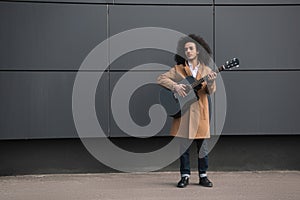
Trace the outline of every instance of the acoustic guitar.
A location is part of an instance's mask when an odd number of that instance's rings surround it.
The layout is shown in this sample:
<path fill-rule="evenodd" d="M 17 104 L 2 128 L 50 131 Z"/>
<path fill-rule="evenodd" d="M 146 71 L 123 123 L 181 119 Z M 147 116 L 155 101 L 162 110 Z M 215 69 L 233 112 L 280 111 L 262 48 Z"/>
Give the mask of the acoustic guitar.
<path fill-rule="evenodd" d="M 181 96 L 177 93 L 170 90 L 164 87 L 161 88 L 159 96 L 160 103 L 165 109 L 168 115 L 172 117 L 177 118 L 181 117 L 189 108 L 190 105 L 195 102 L 199 100 L 199 98 L 197 94 L 197 91 L 202 88 L 201 87 L 202 83 L 208 79 L 208 76 L 205 76 L 198 80 L 197 80 L 192 76 L 187 76 L 186 78 L 179 82 L 177 83 L 180 84 L 185 84 L 187 87 L 186 91 L 187 95 L 184 97 Z M 220 71 L 231 69 L 235 67 L 239 67 L 239 60 L 236 58 L 234 58 L 229 61 L 225 62 L 225 64 L 219 67 L 215 70 L 213 70 L 217 73 L 222 72 Z"/>

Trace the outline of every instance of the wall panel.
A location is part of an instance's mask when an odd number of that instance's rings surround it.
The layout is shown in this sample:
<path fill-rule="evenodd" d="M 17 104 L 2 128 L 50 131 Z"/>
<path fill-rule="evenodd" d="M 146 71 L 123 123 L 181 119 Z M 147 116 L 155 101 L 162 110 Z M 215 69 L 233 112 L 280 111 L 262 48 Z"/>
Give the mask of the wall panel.
<path fill-rule="evenodd" d="M 52 3 L 84 3 L 88 4 L 92 3 L 97 4 L 95 3 L 100 4 L 109 3 L 113 3 L 114 0 L 29 0 L 31 1 L 27 0 L 19 0 L 17 1 L 26 2 L 36 2 L 41 3 L 39 2 Z"/>
<path fill-rule="evenodd" d="M 167 4 L 171 5 L 178 4 L 212 4 L 213 2 L 213 0 L 184 0 L 186 1 L 178 0 L 114 0 L 114 3 L 119 4 Z"/>
<path fill-rule="evenodd" d="M 132 29 L 146 27 L 160 27 L 174 30 L 186 34 L 194 33 L 195 34 L 200 34 L 209 44 L 212 48 L 213 37 L 212 39 L 213 31 L 213 19 L 212 15 L 213 11 L 212 6 L 144 6 L 140 5 L 136 6 L 132 6 L 126 5 L 122 6 L 118 5 L 119 6 L 110 6 L 109 9 L 110 16 L 109 21 L 109 30 L 110 36 Z M 121 63 L 112 63 L 110 70 L 127 70 L 132 68 L 136 65 L 145 63 L 154 62 L 173 66 L 174 64 L 172 52 L 170 55 L 168 52 L 162 53 L 156 50 L 145 50 L 144 53 L 142 51 L 131 54 L 124 58 Z M 109 51 L 112 54 L 117 51 L 112 46 Z M 131 41 L 127 41 L 129 46 Z M 176 46 L 173 50 L 176 51 Z"/>
<path fill-rule="evenodd" d="M 110 94 L 115 93 L 111 98 L 113 102 L 116 102 L 114 98 L 117 98 L 117 101 L 121 104 L 114 103 L 110 106 L 120 106 L 120 108 L 114 108 L 120 113 L 112 111 L 110 117 L 110 136 L 115 137 L 132 137 L 131 132 L 126 133 L 126 130 L 134 130 L 132 133 L 139 137 L 150 137 L 155 134 L 158 136 L 168 136 L 171 123 L 171 118 L 167 118 L 167 121 L 165 125 L 159 128 L 159 122 L 163 122 L 166 118 L 166 116 L 159 114 L 154 114 L 150 119 L 149 113 L 150 107 L 156 104 L 159 104 L 159 92 L 161 87 L 155 84 L 157 76 L 162 73 L 161 71 L 151 72 L 132 71 L 130 72 L 110 72 L 110 81 L 111 87 Z M 139 87 L 135 89 L 134 84 L 140 77 L 145 77 L 142 80 L 146 77 L 151 77 L 147 85 L 145 80 L 145 82 L 141 83 Z M 121 117 L 121 123 L 118 124 L 116 117 Z M 127 98 L 129 91 L 132 91 L 132 95 L 128 98 Z M 156 125 L 152 128 L 146 128 L 152 125 Z M 135 130 L 141 130 L 140 134 L 137 132 Z M 120 89 L 122 88 L 128 88 L 127 92 L 126 89 Z M 155 128 L 159 129 L 156 133 Z M 125 112 L 129 112 L 128 116 Z M 160 113 L 159 111 L 154 113 Z M 151 119 L 154 120 L 151 123 Z M 126 78 L 122 80 L 125 76 Z"/>
<path fill-rule="evenodd" d="M 216 5 L 221 4 L 253 4 L 257 5 L 264 4 L 295 4 L 299 4 L 300 2 L 299 0 L 215 0 L 215 3 Z"/>
<path fill-rule="evenodd" d="M 234 57 L 240 58 L 241 64 L 241 70 L 248 69 L 254 70 L 259 69 L 300 69 L 300 66 L 298 60 L 300 49 L 300 28 L 298 19 L 300 18 L 300 6 L 282 6 L 284 7 L 268 6 L 257 7 L 251 6 L 216 6 L 216 27 L 215 32 L 216 62 L 223 62 L 227 59 Z"/>
<path fill-rule="evenodd" d="M 0 96 L 1 100 L 0 109 L 0 139 L 16 139 L 39 138 L 78 138 L 73 119 L 72 110 L 72 91 L 76 73 L 72 72 L 0 72 Z M 108 132 L 108 74 L 106 73 L 100 81 L 96 95 L 97 102 L 96 105 L 96 111 L 98 115 L 99 121 L 104 131 Z M 93 72 L 80 72 L 92 75 Z"/>
<path fill-rule="evenodd" d="M 227 102 L 227 111 L 226 119 L 223 131 L 223 134 L 235 135 L 256 134 L 260 135 L 267 134 L 278 134 L 282 135 L 289 134 L 299 134 L 300 130 L 300 125 L 299 121 L 300 109 L 299 105 L 300 99 L 300 93 L 298 87 L 298 83 L 300 72 L 276 72 L 272 71 L 268 72 L 223 72 L 222 77 L 223 78 L 226 90 Z"/>
<path fill-rule="evenodd" d="M 78 69 L 80 65 L 87 55 L 93 48 L 107 37 L 107 7 L 103 5 L 69 4 L 33 3 L 7 2 L 0 2 L 0 69 L 9 70 L 74 70 Z"/>

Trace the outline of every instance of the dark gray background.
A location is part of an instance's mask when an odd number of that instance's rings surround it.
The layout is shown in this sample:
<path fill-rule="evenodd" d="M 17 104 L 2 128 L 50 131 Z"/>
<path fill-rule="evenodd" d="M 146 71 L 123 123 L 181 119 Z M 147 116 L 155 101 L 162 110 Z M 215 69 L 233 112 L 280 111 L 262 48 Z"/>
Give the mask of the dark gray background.
<path fill-rule="evenodd" d="M 238 57 L 242 63 L 239 69 L 222 73 L 227 95 L 227 115 L 223 131 L 223 135 L 282 135 L 299 134 L 300 94 L 297 81 L 299 77 L 300 27 L 299 28 L 300 8 L 299 1 L 281 1 L 277 0 L 269 1 L 231 1 L 227 0 L 187 1 L 140 1 L 136 0 L 112 1 L 89 0 L 82 4 L 80 0 L 70 0 L 63 3 L 59 1 L 36 2 L 0 2 L 0 111 L 0 139 L 61 138 L 78 138 L 72 116 L 72 89 L 77 71 L 87 54 L 101 42 L 113 35 L 129 29 L 149 26 L 173 29 L 186 34 L 192 33 L 201 34 L 213 50 L 216 64 L 220 65 L 232 57 Z M 126 136 L 115 124 L 110 112 L 110 96 L 114 84 L 120 76 L 136 65 L 152 62 L 157 62 L 171 66 L 174 64 L 173 55 L 153 50 L 145 50 L 130 53 L 112 63 L 106 70 L 105 75 L 99 84 L 96 96 L 96 109 L 99 121 L 109 136 L 113 137 Z M 132 101 L 137 107 L 131 107 L 133 119 L 139 124 L 147 124 L 149 120 L 144 111 L 145 107 L 157 101 L 159 87 L 152 85 L 140 89 Z M 168 123 L 158 136 L 167 136 L 170 122 L 168 118 Z M 94 73 L 88 68 L 84 73 Z M 109 63 L 103 63 L 106 67 Z"/>

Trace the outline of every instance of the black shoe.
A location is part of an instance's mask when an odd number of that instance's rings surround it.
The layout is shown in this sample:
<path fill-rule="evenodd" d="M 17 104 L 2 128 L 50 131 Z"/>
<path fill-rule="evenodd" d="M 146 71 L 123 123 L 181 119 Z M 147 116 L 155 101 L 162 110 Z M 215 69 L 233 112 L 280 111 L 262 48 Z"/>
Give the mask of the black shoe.
<path fill-rule="evenodd" d="M 178 182 L 177 187 L 182 188 L 186 187 L 189 183 L 189 177 L 185 176 L 186 177 L 182 177 L 180 181 Z"/>
<path fill-rule="evenodd" d="M 200 177 L 199 185 L 206 187 L 213 187 L 213 183 L 206 177 L 202 177 L 201 179 Z"/>

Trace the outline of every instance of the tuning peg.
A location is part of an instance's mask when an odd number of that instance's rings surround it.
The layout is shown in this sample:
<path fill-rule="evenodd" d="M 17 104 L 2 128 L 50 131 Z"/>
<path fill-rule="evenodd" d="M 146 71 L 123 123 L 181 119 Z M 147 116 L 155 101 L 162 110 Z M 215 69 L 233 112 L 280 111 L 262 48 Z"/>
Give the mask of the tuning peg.
<path fill-rule="evenodd" d="M 234 61 L 239 64 L 239 59 L 235 58 L 234 57 Z"/>

